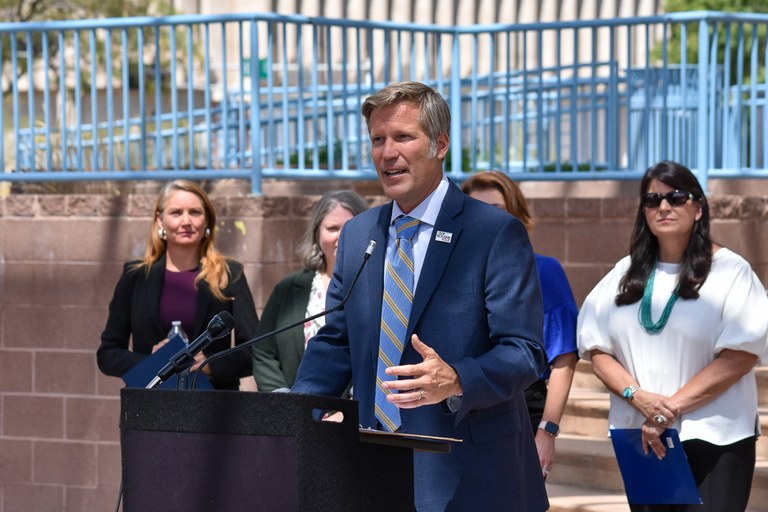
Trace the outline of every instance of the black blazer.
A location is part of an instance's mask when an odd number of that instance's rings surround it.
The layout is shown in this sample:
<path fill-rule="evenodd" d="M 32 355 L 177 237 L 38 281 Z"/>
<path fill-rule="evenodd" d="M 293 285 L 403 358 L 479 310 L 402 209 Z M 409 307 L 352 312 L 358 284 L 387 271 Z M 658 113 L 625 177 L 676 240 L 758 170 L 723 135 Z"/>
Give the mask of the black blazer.
<path fill-rule="evenodd" d="M 263 339 L 252 347 L 253 361 L 253 373 L 260 391 L 270 392 L 278 388 L 293 386 L 299 365 L 305 351 L 304 327 L 300 325 L 276 335 Z M 299 321 L 305 317 L 315 271 L 305 269 L 287 276 L 276 285 L 262 313 L 262 318 L 257 331 L 257 335 L 262 335 L 282 327 Z"/>
<path fill-rule="evenodd" d="M 109 314 L 106 326 L 101 337 L 101 344 L 97 352 L 98 366 L 103 373 L 110 376 L 121 377 L 151 354 L 152 346 L 167 337 L 167 330 L 160 321 L 159 310 L 166 260 L 164 256 L 151 267 L 148 275 L 143 268 L 130 270 L 137 262 L 126 263 L 109 306 Z M 235 318 L 235 343 L 240 344 L 254 337 L 259 322 L 252 296 L 241 264 L 233 260 L 227 260 L 230 273 L 230 283 L 223 293 L 234 300 L 222 301 L 216 298 L 205 281 L 198 282 L 196 315 L 194 331 L 187 333 L 191 341 L 204 332 L 211 318 L 225 309 Z M 242 350 L 210 363 L 212 384 L 219 389 L 237 389 L 240 378 L 251 374 L 250 354 L 248 350 Z M 230 338 L 226 336 L 212 342 L 203 352 L 208 355 L 224 350 L 231 345 Z M 132 337 L 132 351 L 129 349 L 129 341 Z"/>

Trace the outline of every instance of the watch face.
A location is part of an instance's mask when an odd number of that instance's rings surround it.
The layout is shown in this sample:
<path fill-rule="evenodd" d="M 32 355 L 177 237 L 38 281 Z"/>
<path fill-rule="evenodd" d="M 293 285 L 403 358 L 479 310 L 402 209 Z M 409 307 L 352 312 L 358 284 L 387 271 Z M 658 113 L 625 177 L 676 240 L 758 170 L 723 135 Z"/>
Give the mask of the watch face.
<path fill-rule="evenodd" d="M 559 433 L 559 426 L 553 423 L 549 422 L 547 422 L 544 428 L 546 432 L 556 437 Z"/>

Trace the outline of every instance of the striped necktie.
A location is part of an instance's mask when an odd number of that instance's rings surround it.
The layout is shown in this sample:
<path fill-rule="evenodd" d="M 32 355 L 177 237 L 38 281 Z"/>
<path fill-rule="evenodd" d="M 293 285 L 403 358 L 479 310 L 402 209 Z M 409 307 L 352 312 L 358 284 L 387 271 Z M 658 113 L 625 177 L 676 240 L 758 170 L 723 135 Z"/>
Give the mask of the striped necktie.
<path fill-rule="evenodd" d="M 377 372 L 377 383 L 375 405 L 376 417 L 384 428 L 393 432 L 397 430 L 401 424 L 399 408 L 386 400 L 386 395 L 393 391 L 383 389 L 381 385 L 382 381 L 394 379 L 384 373 L 387 367 L 399 365 L 404 346 L 413 297 L 414 275 L 414 260 L 412 238 L 418 230 L 420 221 L 407 216 L 400 216 L 395 221 L 397 236 L 394 250 L 386 264 L 384 276 L 384 286 Z"/>

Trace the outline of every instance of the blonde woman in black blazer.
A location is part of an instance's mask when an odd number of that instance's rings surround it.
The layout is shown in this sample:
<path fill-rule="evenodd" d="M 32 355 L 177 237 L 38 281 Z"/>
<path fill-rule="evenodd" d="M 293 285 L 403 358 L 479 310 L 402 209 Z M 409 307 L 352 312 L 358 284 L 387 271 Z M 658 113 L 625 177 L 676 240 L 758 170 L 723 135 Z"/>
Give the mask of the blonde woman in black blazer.
<path fill-rule="evenodd" d="M 144 259 L 126 263 L 109 307 L 109 315 L 97 354 L 98 367 L 106 375 L 121 377 L 167 342 L 167 335 L 173 320 L 180 320 L 191 341 L 204 332 L 210 319 L 221 311 L 228 311 L 235 319 L 234 335 L 236 345 L 254 337 L 258 323 L 258 317 L 242 264 L 225 258 L 215 247 L 215 212 L 207 195 L 201 187 L 189 181 L 178 180 L 169 183 L 160 191 Z M 217 389 L 237 389 L 240 378 L 250 374 L 248 351 L 240 351 L 206 365 L 203 369 Z M 224 350 L 232 344 L 228 336 L 211 343 L 196 359 L 195 370 L 211 354 Z"/>

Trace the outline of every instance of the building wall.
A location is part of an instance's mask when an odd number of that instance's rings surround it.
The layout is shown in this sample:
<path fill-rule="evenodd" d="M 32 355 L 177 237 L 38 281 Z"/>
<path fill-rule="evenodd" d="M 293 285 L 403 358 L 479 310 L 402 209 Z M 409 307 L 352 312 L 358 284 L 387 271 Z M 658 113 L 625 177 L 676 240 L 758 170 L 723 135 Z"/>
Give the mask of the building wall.
<path fill-rule="evenodd" d="M 95 352 L 106 320 L 108 304 L 124 261 L 141 255 L 155 200 L 154 191 L 124 195 L 0 195 L 0 437 L 0 512 L 33 511 L 46 512 L 114 510 L 121 476 L 118 420 L 120 379 L 103 376 L 96 367 Z M 224 253 L 243 261 L 259 310 L 278 279 L 299 266 L 293 250 L 304 227 L 313 201 L 324 185 L 315 183 L 298 189 L 286 183 L 272 186 L 273 195 L 254 197 L 242 194 L 242 188 L 219 183 L 211 192 L 219 218 L 219 241 Z M 600 197 L 534 197 L 531 201 L 538 223 L 532 239 L 536 251 L 557 257 L 563 263 L 579 301 L 625 252 L 636 205 L 630 194 L 613 194 Z M 716 195 L 712 197 L 714 238 L 746 256 L 766 284 L 768 280 L 768 237 L 763 236 L 768 208 L 768 195 L 752 196 Z M 385 201 L 374 185 L 355 184 L 375 205 Z"/>

